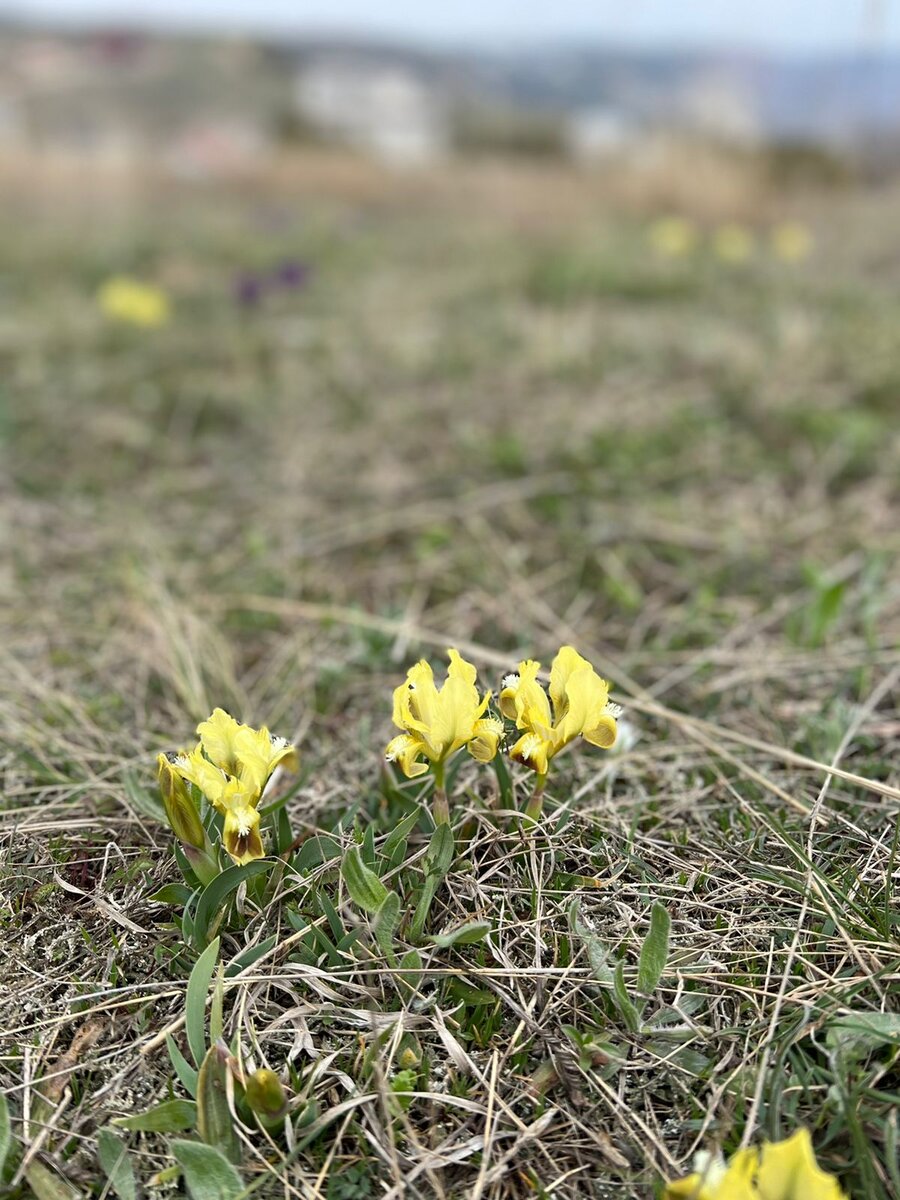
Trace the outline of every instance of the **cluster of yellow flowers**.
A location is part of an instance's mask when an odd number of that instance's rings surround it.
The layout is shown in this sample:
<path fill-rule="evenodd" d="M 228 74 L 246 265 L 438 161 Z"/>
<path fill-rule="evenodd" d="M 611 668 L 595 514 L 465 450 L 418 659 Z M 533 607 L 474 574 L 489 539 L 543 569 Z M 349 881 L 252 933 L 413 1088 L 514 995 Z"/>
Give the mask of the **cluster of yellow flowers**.
<path fill-rule="evenodd" d="M 695 1172 L 686 1178 L 667 1184 L 663 1200 L 847 1200 L 837 1180 L 818 1166 L 808 1130 L 801 1128 L 785 1141 L 763 1144 L 761 1150 L 750 1149 L 740 1150 L 726 1163 L 721 1155 L 699 1154 L 695 1163 Z"/>
<path fill-rule="evenodd" d="M 475 759 L 486 764 L 495 758 L 506 729 L 502 717 L 487 713 L 492 693 L 479 694 L 475 667 L 450 648 L 447 678 L 438 689 L 430 666 L 424 659 L 408 670 L 406 682 L 395 689 L 393 697 L 393 722 L 402 732 L 391 740 L 384 752 L 387 762 L 396 762 L 407 777 L 414 778 L 431 769 L 435 777 L 435 818 L 440 821 L 449 819 L 443 790 L 444 768 L 449 758 L 464 746 Z M 519 736 L 509 752 L 511 758 L 534 771 L 537 779 L 528 815 L 539 815 L 543 785 L 552 759 L 578 737 L 604 749 L 616 742 L 618 707 L 609 702 L 609 685 L 595 673 L 593 666 L 571 646 L 562 646 L 552 662 L 548 694 L 538 682 L 540 663 L 529 659 L 520 663 L 517 673 L 505 677 L 499 697 L 499 713 L 514 723 Z"/>
<path fill-rule="evenodd" d="M 409 779 L 432 771 L 434 778 L 434 820 L 449 822 L 449 808 L 443 782 L 447 761 L 464 746 L 476 760 L 487 764 L 495 758 L 507 730 L 503 718 L 514 724 L 518 736 L 509 751 L 510 757 L 535 772 L 536 783 L 527 811 L 532 818 L 540 815 L 545 780 L 552 760 L 579 736 L 595 746 L 610 748 L 616 740 L 619 707 L 609 702 L 609 686 L 572 646 L 563 646 L 552 661 L 548 694 L 537 680 L 541 665 L 532 659 L 521 662 L 517 673 L 505 677 L 498 700 L 499 714 L 489 711 L 491 692 L 479 693 L 476 668 L 452 648 L 448 652 L 450 662 L 446 680 L 438 688 L 431 667 L 424 659 L 413 666 L 393 695 L 393 722 L 402 732 L 392 739 L 384 752 L 387 762 L 396 763 Z M 239 866 L 264 856 L 258 806 L 270 776 L 277 766 L 296 770 L 298 759 L 293 744 L 238 722 L 220 708 L 196 728 L 200 739 L 193 751 L 158 756 L 158 782 L 169 825 L 186 848 L 194 870 L 204 881 L 218 872 L 201 810 L 188 784 L 222 816 L 222 844 L 233 861 Z"/>
<path fill-rule="evenodd" d="M 166 324 L 170 315 L 170 304 L 166 293 L 157 287 L 126 276 L 115 276 L 104 282 L 97 295 L 97 302 L 104 315 L 111 320 L 147 328 L 157 327 Z"/>
<path fill-rule="evenodd" d="M 606 750 L 616 742 L 618 707 L 609 702 L 609 686 L 572 646 L 562 646 L 552 662 L 547 690 L 539 683 L 540 663 L 528 659 L 503 680 L 496 711 L 491 711 L 491 692 L 479 693 L 476 668 L 450 648 L 447 678 L 437 687 L 431 666 L 424 659 L 409 669 L 406 681 L 393 692 L 393 721 L 400 731 L 387 745 L 385 757 L 411 779 L 433 772 L 436 822 L 450 820 L 443 775 L 449 759 L 464 747 L 478 762 L 489 763 L 498 754 L 511 722 L 517 735 L 507 753 L 535 773 L 535 788 L 527 812 L 538 816 L 545 779 L 553 759 L 578 738 Z M 158 756 L 159 785 L 167 817 L 201 883 L 207 884 L 220 870 L 206 827 L 219 827 L 197 801 L 199 795 L 221 816 L 222 846 L 235 864 L 243 865 L 264 856 L 258 807 L 275 767 L 297 770 L 297 751 L 287 740 L 241 724 L 219 708 L 196 728 L 200 740 L 192 751 Z M 664 1184 L 663 1200 L 848 1200 L 836 1179 L 818 1166 L 808 1130 L 801 1128 L 785 1140 L 738 1151 L 726 1162 L 719 1153 L 702 1152 L 696 1156 L 692 1175 Z M 275 1119 L 283 1115 L 284 1095 L 276 1075 L 259 1070 L 246 1086 L 251 1105 Z"/>
<path fill-rule="evenodd" d="M 700 246 L 701 234 L 697 226 L 685 218 L 670 216 L 654 222 L 649 231 L 650 241 L 656 253 L 663 257 L 675 259 L 688 257 Z M 756 236 L 752 230 L 738 222 L 728 222 L 716 228 L 711 235 L 711 245 L 714 254 L 725 263 L 738 264 L 750 261 L 756 250 Z M 798 263 L 809 257 L 814 247 L 813 237 L 808 227 L 800 222 L 788 221 L 777 224 L 769 232 L 770 251 L 780 260 L 787 263 Z"/>
<path fill-rule="evenodd" d="M 265 727 L 259 730 L 238 722 L 218 707 L 209 719 L 199 724 L 197 730 L 200 740 L 194 750 L 169 757 L 160 753 L 158 760 L 160 788 L 169 823 L 180 840 L 202 855 L 209 855 L 210 849 L 205 828 L 194 800 L 185 785 L 192 783 L 223 818 L 222 836 L 224 848 L 235 863 L 241 865 L 264 856 L 258 807 L 268 781 L 277 765 L 296 770 L 298 760 L 295 748 L 283 738 L 273 737 Z"/>

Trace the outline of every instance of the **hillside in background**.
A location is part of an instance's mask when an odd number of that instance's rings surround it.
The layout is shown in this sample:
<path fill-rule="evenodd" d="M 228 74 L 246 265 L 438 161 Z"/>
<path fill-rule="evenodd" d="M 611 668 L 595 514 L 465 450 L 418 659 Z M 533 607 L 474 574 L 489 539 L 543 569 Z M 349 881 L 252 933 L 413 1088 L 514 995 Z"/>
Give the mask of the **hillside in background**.
<path fill-rule="evenodd" d="M 674 53 L 553 45 L 503 52 L 488 49 L 440 50 L 373 42 L 314 38 L 274 43 L 154 34 L 34 30 L 8 25 L 0 33 L 0 145 L 63 144 L 127 155 L 136 143 L 166 141 L 178 162 L 211 145 L 237 158 L 253 156 L 287 134 L 353 144 L 402 161 L 422 161 L 445 151 L 480 144 L 471 128 L 487 124 L 495 141 L 519 139 L 524 149 L 566 146 L 589 158 L 658 132 L 697 135 L 743 146 L 802 141 L 847 155 L 894 158 L 900 143 L 900 56 L 872 54 L 803 59 L 760 54 Z M 531 122 L 523 134 L 518 122 Z"/>

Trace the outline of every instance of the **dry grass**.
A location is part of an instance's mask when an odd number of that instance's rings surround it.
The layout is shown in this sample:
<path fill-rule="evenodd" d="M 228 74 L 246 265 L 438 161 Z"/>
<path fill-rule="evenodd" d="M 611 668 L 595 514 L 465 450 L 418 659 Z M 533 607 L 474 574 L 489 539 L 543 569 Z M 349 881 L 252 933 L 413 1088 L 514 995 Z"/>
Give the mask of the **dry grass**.
<path fill-rule="evenodd" d="M 454 779 L 456 858 L 431 912 L 434 933 L 478 916 L 492 928 L 480 945 L 425 950 L 426 976 L 410 996 L 383 959 L 330 858 L 302 876 L 286 875 L 278 895 L 222 940 L 225 962 L 274 933 L 274 947 L 225 983 L 225 1030 L 258 1065 L 269 1064 L 316 1103 L 323 1132 L 293 1153 L 284 1139 L 245 1134 L 242 1175 L 266 1197 L 648 1197 L 698 1149 L 811 1127 L 820 1157 L 858 1200 L 897 1196 L 897 1032 L 847 1042 L 844 1017 L 898 1011 L 898 555 L 896 265 L 883 251 L 897 218 L 887 198 L 846 198 L 816 205 L 820 250 L 805 267 L 660 264 L 649 257 L 641 228 L 585 196 L 552 220 L 553 181 L 542 180 L 541 220 L 519 222 L 505 199 L 473 213 L 431 181 L 432 201 L 395 186 L 324 205 L 309 194 L 185 196 L 165 213 L 133 206 L 101 223 L 22 208 L 4 243 L 2 522 L 13 533 L 2 587 L 3 950 L 3 1075 L 22 1161 L 42 1164 L 84 1195 L 104 1193 L 93 1138 L 109 1121 L 181 1092 L 160 1035 L 182 1021 L 190 962 L 167 909 L 148 898 L 176 875 L 168 836 L 135 801 L 152 786 L 154 752 L 184 742 L 214 704 L 299 738 L 305 765 L 290 817 L 297 833 L 374 828 L 378 846 L 417 794 L 381 777 L 391 689 L 415 656 L 466 648 L 491 687 L 518 658 L 573 641 L 612 679 L 632 734 L 619 753 L 573 752 L 553 778 L 545 820 L 530 834 L 519 829 L 503 779 L 465 762 Z M 90 301 L 98 280 L 123 266 L 168 282 L 178 320 L 154 335 L 106 328 Z M 636 1030 L 625 1023 L 599 960 L 621 960 L 629 989 L 654 900 L 672 915 L 670 963 Z M 309 290 L 240 311 L 230 295 L 232 273 L 288 254 L 313 262 Z M 337 960 L 303 956 L 289 913 L 317 913 L 323 894 L 358 941 Z M 130 1158 L 142 1182 L 171 1165 L 165 1136 L 128 1134 Z M 392 883 L 411 904 L 429 835 L 425 817 Z M 391 1097 L 401 1050 L 413 1039 L 422 1057 L 407 1111 Z"/>

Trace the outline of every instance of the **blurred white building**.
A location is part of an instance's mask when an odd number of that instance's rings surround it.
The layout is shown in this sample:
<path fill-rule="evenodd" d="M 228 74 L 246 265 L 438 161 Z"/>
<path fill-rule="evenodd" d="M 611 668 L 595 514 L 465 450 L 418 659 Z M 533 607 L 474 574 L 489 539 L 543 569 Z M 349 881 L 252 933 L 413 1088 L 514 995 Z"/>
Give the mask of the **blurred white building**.
<path fill-rule="evenodd" d="M 566 128 L 566 145 L 573 158 L 586 162 L 598 161 L 619 154 L 633 144 L 638 133 L 633 124 L 621 113 L 611 107 L 594 107 L 576 110 L 568 117 Z"/>
<path fill-rule="evenodd" d="M 689 128 L 698 133 L 737 145 L 754 146 L 763 140 L 763 131 L 756 100 L 749 86 L 732 72 L 726 69 L 711 68 L 697 74 L 684 88 L 677 98 L 676 109 L 679 117 Z"/>
<path fill-rule="evenodd" d="M 429 87 L 411 70 L 402 66 L 336 57 L 328 57 L 309 62 L 298 69 L 294 91 L 296 107 L 301 117 L 323 135 L 366 151 L 389 163 L 402 166 L 427 164 L 445 154 L 449 143 L 448 121 L 443 106 Z"/>

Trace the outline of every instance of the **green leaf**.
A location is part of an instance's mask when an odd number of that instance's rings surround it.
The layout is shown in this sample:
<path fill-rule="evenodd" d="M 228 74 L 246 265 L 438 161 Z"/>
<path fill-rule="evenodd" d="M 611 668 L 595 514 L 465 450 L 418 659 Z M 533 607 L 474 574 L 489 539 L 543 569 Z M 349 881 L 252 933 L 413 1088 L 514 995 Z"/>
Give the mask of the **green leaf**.
<path fill-rule="evenodd" d="M 223 1029 L 223 965 L 220 963 L 218 968 L 210 1007 L 209 1024 L 209 1041 L 212 1046 L 222 1037 Z"/>
<path fill-rule="evenodd" d="M 195 1128 L 197 1106 L 193 1100 L 174 1099 L 160 1103 L 141 1114 L 113 1119 L 112 1124 L 129 1132 L 146 1132 L 169 1133 L 185 1131 Z"/>
<path fill-rule="evenodd" d="M 191 895 L 191 889 L 185 885 L 176 883 L 166 885 L 150 896 L 148 900 L 158 903 L 166 904 L 172 906 L 184 906 L 187 902 Z"/>
<path fill-rule="evenodd" d="M 405 863 L 408 848 L 406 840 L 402 840 L 394 846 L 394 850 L 390 858 L 384 858 L 382 862 L 384 873 L 388 874 L 397 870 Z"/>
<path fill-rule="evenodd" d="M 418 942 L 421 938 L 434 896 L 438 880 L 436 875 L 427 874 L 419 897 L 409 932 L 410 941 Z"/>
<path fill-rule="evenodd" d="M 833 1051 L 839 1051 L 854 1058 L 863 1058 L 882 1046 L 887 1045 L 900 1048 L 900 1014 L 876 1012 L 859 1012 L 844 1014 L 827 1023 L 826 1044 Z"/>
<path fill-rule="evenodd" d="M 182 845 L 176 841 L 173 850 L 176 861 L 185 879 L 192 888 L 199 888 L 199 881 L 189 861 L 186 856 Z"/>
<path fill-rule="evenodd" d="M 288 851 L 293 842 L 293 834 L 289 818 L 284 808 L 280 808 L 276 815 L 273 822 L 276 834 L 276 853 L 280 856 Z"/>
<path fill-rule="evenodd" d="M 501 803 L 501 807 L 506 808 L 513 807 L 513 789 L 511 776 L 504 755 L 498 753 L 492 763 L 497 780 Z"/>
<path fill-rule="evenodd" d="M 158 822 L 166 825 L 165 809 L 157 790 L 149 790 L 143 787 L 131 772 L 126 772 L 124 779 L 124 785 L 130 803 L 140 814 Z"/>
<path fill-rule="evenodd" d="M 278 941 L 278 935 L 273 935 L 261 941 L 258 945 L 249 947 L 234 958 L 225 969 L 225 978 L 232 978 L 267 954 Z"/>
<path fill-rule="evenodd" d="M 359 848 L 363 862 L 371 869 L 375 870 L 377 864 L 374 840 L 374 826 L 368 823 L 363 836 L 363 840 Z"/>
<path fill-rule="evenodd" d="M 416 828 L 419 822 L 422 810 L 417 806 L 414 811 L 401 820 L 391 833 L 387 837 L 380 851 L 385 859 L 390 860 L 400 843 L 406 841 L 408 837 Z"/>
<path fill-rule="evenodd" d="M 418 950 L 411 949 L 401 957 L 398 974 L 405 985 L 414 990 L 419 987 L 423 974 L 423 960 Z"/>
<path fill-rule="evenodd" d="M 171 1151 L 182 1170 L 186 1186 L 192 1200 L 235 1200 L 244 1194 L 245 1187 L 235 1168 L 216 1147 L 186 1140 L 176 1140 L 171 1145 Z"/>
<path fill-rule="evenodd" d="M 197 1131 L 202 1141 L 221 1150 L 230 1161 L 239 1160 L 239 1145 L 228 1105 L 226 1090 L 226 1068 L 217 1046 L 212 1045 L 206 1055 L 198 1073 L 197 1102 Z"/>
<path fill-rule="evenodd" d="M 344 936 L 346 932 L 342 918 L 333 904 L 325 892 L 321 891 L 317 897 L 320 906 L 328 922 L 331 932 L 332 939 L 339 940 Z"/>
<path fill-rule="evenodd" d="M 428 939 L 440 948 L 446 948 L 456 945 L 472 944 L 483 940 L 490 931 L 490 923 L 485 921 L 473 921 L 464 924 L 456 929 L 434 936 Z"/>
<path fill-rule="evenodd" d="M 359 848 L 353 845 L 345 854 L 341 868 L 341 876 L 354 903 L 366 912 L 375 915 L 388 894 L 387 889 L 378 877 L 363 863 Z"/>
<path fill-rule="evenodd" d="M 652 995 L 656 990 L 666 966 L 669 950 L 670 917 L 664 906 L 656 901 L 651 910 L 650 927 L 642 945 L 638 967 L 637 986 L 638 991 L 646 995 Z"/>
<path fill-rule="evenodd" d="M 315 836 L 304 842 L 293 859 L 293 868 L 299 873 L 311 870 L 329 860 L 339 858 L 341 854 L 341 844 L 328 834 Z"/>
<path fill-rule="evenodd" d="M 25 1172 L 25 1177 L 32 1190 L 36 1200 L 80 1200 L 80 1193 L 67 1181 L 57 1174 L 46 1167 L 39 1161 L 35 1160 L 28 1167 Z"/>
<path fill-rule="evenodd" d="M 274 865 L 272 861 L 263 859 L 250 862 L 243 866 L 233 866 L 225 870 L 204 888 L 197 902 L 193 918 L 192 943 L 199 948 L 206 945 L 208 939 L 207 932 L 210 920 L 221 912 L 224 900 L 244 882 L 262 873 L 269 871 Z"/>
<path fill-rule="evenodd" d="M 0 1091 L 0 1180 L 2 1180 L 2 1173 L 11 1145 L 11 1125 L 7 1100 L 5 1094 Z"/>
<path fill-rule="evenodd" d="M 394 936 L 399 923 L 401 903 L 399 895 L 395 892 L 388 891 L 374 918 L 373 927 L 376 942 L 386 957 L 390 958 L 393 953 Z"/>
<path fill-rule="evenodd" d="M 441 824 L 436 827 L 431 839 L 425 858 L 426 872 L 442 879 L 448 872 L 453 861 L 455 846 L 452 830 L 448 824 Z"/>
<path fill-rule="evenodd" d="M 111 1130 L 105 1127 L 97 1133 L 97 1157 L 112 1190 L 123 1200 L 136 1200 L 137 1188 L 134 1172 L 129 1157 L 127 1145 Z"/>
<path fill-rule="evenodd" d="M 190 1065 L 171 1035 L 166 1035 L 166 1042 L 167 1050 L 174 1069 L 183 1087 L 192 1097 L 196 1096 L 198 1071 Z"/>
<path fill-rule="evenodd" d="M 612 985 L 614 978 L 614 972 L 609 960 L 608 951 L 601 940 L 584 922 L 581 917 L 578 901 L 574 900 L 570 906 L 568 913 L 570 929 L 584 942 L 593 975 L 600 982 L 607 985 Z"/>
<path fill-rule="evenodd" d="M 900 1196 L 900 1138 L 898 1138 L 898 1125 L 896 1108 L 884 1125 L 885 1162 L 887 1166 L 896 1195 Z"/>
<path fill-rule="evenodd" d="M 207 1046 L 206 1029 L 206 1001 L 219 950 L 219 939 L 215 938 L 200 956 L 192 969 L 187 988 L 185 1007 L 185 1021 L 188 1044 L 195 1063 L 199 1066 L 205 1058 Z"/>
<path fill-rule="evenodd" d="M 194 914 L 201 892 L 199 887 L 193 891 L 185 904 L 180 920 L 182 935 L 182 940 L 189 945 L 193 945 Z"/>
<path fill-rule="evenodd" d="M 623 967 L 620 962 L 615 969 L 613 981 L 613 992 L 617 1007 L 628 1029 L 632 1032 L 637 1032 L 640 1025 L 640 1015 L 628 994 L 625 984 Z"/>

